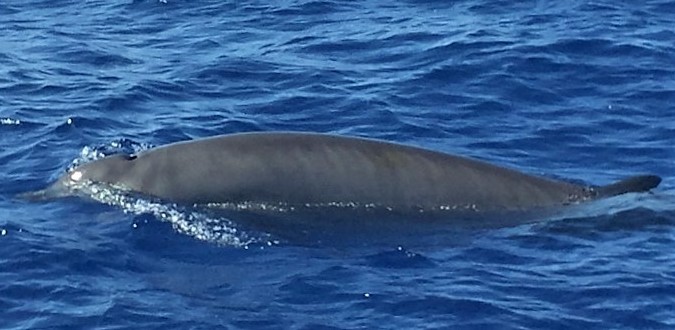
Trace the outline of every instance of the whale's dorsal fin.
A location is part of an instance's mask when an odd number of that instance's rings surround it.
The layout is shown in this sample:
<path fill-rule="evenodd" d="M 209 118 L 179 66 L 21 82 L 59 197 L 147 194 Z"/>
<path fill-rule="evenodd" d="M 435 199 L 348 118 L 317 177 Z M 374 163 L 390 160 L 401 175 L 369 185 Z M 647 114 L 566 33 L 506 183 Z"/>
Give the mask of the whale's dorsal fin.
<path fill-rule="evenodd" d="M 599 197 L 609 197 L 632 192 L 646 192 L 658 186 L 662 180 L 661 177 L 654 175 L 641 175 L 635 176 L 604 186 L 596 187 L 594 189 L 597 193 Z"/>

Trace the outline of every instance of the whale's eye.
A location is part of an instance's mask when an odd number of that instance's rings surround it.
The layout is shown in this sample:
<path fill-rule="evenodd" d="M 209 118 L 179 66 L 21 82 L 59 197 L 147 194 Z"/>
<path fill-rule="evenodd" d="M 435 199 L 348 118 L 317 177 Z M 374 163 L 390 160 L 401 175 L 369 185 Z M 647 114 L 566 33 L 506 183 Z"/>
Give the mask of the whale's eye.
<path fill-rule="evenodd" d="M 128 154 L 130 155 L 126 155 L 126 160 L 133 160 L 137 158 L 137 155 L 135 154 Z"/>

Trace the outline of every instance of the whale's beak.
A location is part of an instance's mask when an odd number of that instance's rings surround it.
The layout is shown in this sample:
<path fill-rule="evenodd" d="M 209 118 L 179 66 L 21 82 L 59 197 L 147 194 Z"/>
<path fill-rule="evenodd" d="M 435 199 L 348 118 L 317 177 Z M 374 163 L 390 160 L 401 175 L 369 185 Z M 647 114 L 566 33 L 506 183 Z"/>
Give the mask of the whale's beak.
<path fill-rule="evenodd" d="M 52 199 L 65 197 L 71 195 L 69 189 L 59 180 L 44 189 L 22 193 L 16 195 L 17 198 L 33 202 L 50 200 Z"/>

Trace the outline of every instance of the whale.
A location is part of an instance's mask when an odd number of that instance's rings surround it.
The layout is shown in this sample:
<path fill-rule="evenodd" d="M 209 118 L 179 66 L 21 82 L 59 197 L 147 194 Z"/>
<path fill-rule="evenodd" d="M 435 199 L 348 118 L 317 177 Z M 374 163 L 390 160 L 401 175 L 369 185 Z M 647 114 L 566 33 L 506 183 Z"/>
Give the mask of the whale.
<path fill-rule="evenodd" d="M 525 173 L 479 160 L 414 146 L 367 138 L 303 132 L 252 132 L 231 134 L 173 143 L 132 154 L 115 154 L 75 167 L 44 189 L 26 193 L 21 196 L 31 200 L 42 200 L 70 196 L 86 196 L 102 191 L 91 187 L 104 186 L 120 191 L 187 205 L 259 205 L 268 210 L 283 209 L 287 211 L 306 208 L 380 209 L 403 213 L 438 212 L 478 213 L 553 209 L 632 192 L 647 192 L 659 185 L 661 177 L 649 174 L 633 176 L 605 186 L 589 185 Z"/>

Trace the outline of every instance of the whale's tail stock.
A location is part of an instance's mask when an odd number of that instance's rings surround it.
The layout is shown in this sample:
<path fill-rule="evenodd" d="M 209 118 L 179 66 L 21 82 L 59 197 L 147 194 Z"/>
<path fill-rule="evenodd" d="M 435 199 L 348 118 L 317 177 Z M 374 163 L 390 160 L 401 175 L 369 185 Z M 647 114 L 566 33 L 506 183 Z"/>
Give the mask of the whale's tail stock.
<path fill-rule="evenodd" d="M 599 198 L 615 196 L 627 193 L 638 192 L 646 192 L 658 186 L 662 180 L 662 178 L 656 175 L 640 175 L 636 176 L 633 176 L 608 185 L 596 187 L 594 188 Z"/>

